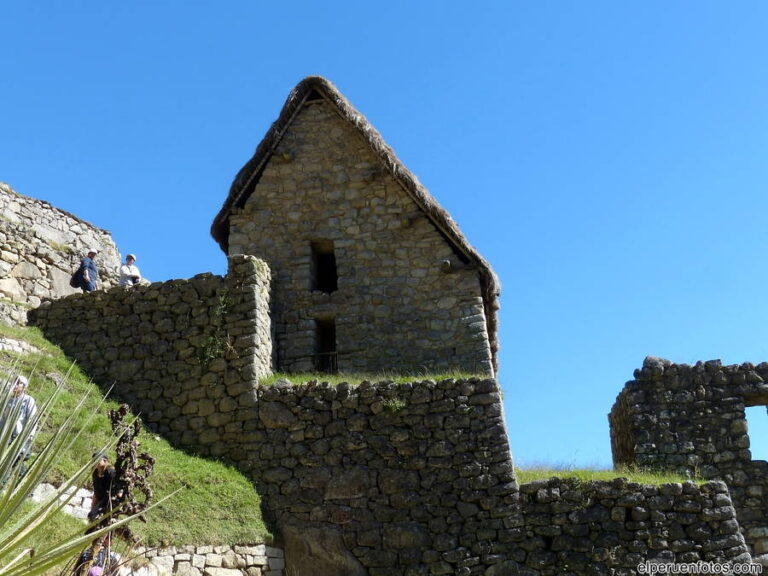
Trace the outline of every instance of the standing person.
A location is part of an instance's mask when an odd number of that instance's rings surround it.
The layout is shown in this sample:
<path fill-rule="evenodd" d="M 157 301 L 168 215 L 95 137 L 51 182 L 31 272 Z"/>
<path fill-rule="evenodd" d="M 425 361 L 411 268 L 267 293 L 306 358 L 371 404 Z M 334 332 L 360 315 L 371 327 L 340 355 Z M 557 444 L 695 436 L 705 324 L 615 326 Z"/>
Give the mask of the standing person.
<path fill-rule="evenodd" d="M 26 472 L 25 462 L 31 456 L 32 445 L 37 429 L 37 423 L 36 419 L 37 411 L 36 403 L 33 397 L 27 393 L 29 383 L 27 378 L 21 375 L 17 375 L 12 386 L 11 395 L 0 419 L 0 427 L 8 417 L 15 417 L 16 421 L 10 439 L 12 443 L 19 435 L 26 434 L 15 462 L 20 467 L 19 478 L 23 477 Z"/>
<path fill-rule="evenodd" d="M 119 268 L 119 285 L 128 287 L 138 285 L 141 280 L 141 275 L 139 270 L 135 263 L 136 257 L 132 254 L 128 254 L 126 257 L 126 262 Z"/>
<path fill-rule="evenodd" d="M 92 475 L 93 493 L 91 508 L 88 514 L 88 519 L 92 522 L 102 515 L 111 511 L 112 498 L 115 488 L 116 470 L 109 462 L 108 456 L 102 452 L 96 455 L 97 459 Z"/>
<path fill-rule="evenodd" d="M 90 292 L 96 290 L 98 278 L 98 270 L 95 263 L 95 259 L 98 253 L 97 249 L 91 248 L 88 252 L 86 257 L 82 259 L 81 263 L 82 277 L 82 288 L 84 292 Z"/>

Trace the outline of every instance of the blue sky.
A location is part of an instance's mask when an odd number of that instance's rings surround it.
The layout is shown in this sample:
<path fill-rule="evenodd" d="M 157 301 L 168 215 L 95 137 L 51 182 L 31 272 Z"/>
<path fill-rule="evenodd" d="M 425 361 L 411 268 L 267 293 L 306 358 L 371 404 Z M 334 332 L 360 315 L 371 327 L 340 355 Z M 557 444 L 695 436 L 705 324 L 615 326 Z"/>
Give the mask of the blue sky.
<path fill-rule="evenodd" d="M 687 363 L 717 358 L 729 363 L 768 361 L 766 292 L 768 284 L 768 105 L 768 3 L 662 2 L 493 1 L 470 4 L 456 1 L 322 2 L 304 0 L 290 3 L 173 1 L 112 3 L 9 0 L 0 4 L 0 178 L 21 193 L 43 199 L 111 231 L 121 253 L 136 252 L 142 272 L 152 280 L 187 277 L 203 272 L 224 273 L 225 258 L 207 231 L 235 176 L 277 116 L 291 88 L 307 75 L 325 75 L 361 111 L 456 221 L 469 240 L 497 271 L 502 283 L 500 375 L 513 454 L 520 465 L 611 466 L 607 414 L 617 394 L 647 354 Z M 753 448 L 768 450 L 768 416 L 749 413 Z"/>

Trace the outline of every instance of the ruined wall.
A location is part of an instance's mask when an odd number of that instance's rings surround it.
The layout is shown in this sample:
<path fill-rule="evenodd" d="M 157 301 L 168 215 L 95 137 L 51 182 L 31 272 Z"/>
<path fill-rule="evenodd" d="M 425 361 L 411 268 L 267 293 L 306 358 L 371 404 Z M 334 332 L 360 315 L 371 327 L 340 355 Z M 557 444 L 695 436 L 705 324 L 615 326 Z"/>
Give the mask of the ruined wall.
<path fill-rule="evenodd" d="M 436 371 L 457 368 L 466 372 L 493 375 L 491 356 L 477 270 L 465 267 L 443 236 L 385 169 L 354 126 L 342 119 L 324 99 L 306 104 L 285 134 L 244 207 L 230 217 L 229 254 L 253 254 L 268 261 L 274 275 L 274 316 L 278 369 L 293 372 L 312 371 L 316 350 L 316 320 L 334 319 L 339 368 L 343 371 L 384 371 L 396 366 L 409 371 Z M 329 294 L 313 289 L 312 240 L 332 241 L 338 276 L 338 289 Z"/>
<path fill-rule="evenodd" d="M 517 489 L 502 413 L 498 384 L 492 380 L 449 380 L 396 384 L 387 382 L 332 386 L 320 382 L 292 386 L 286 382 L 259 389 L 258 440 L 244 465 L 250 470 L 283 537 L 288 566 L 295 567 L 299 574 L 328 575 L 351 574 L 456 574 L 481 573 L 508 558 L 504 550 L 490 551 L 502 541 L 508 518 L 514 514 Z"/>
<path fill-rule="evenodd" d="M 15 193 L 8 184 L 0 183 L 0 300 L 0 322 L 21 324 L 25 322 L 26 308 L 38 306 L 43 298 L 66 296 L 79 291 L 69 286 L 69 278 L 89 248 L 96 247 L 101 251 L 97 260 L 104 288 L 115 284 L 120 257 L 109 233 L 45 202 Z"/>
<path fill-rule="evenodd" d="M 256 383 L 268 358 L 268 271 L 264 263 L 248 257 L 231 257 L 228 278 L 205 276 L 143 287 L 72 296 L 46 304 L 32 314 L 33 319 L 102 385 L 116 384 L 117 394 L 130 399 L 148 422 L 179 446 L 233 463 L 252 478 L 262 498 L 266 518 L 276 530 L 286 554 L 286 571 L 301 576 L 458 574 L 492 576 L 511 574 L 634 574 L 640 562 L 746 562 L 750 560 L 725 486 L 721 482 L 698 487 L 691 483 L 653 487 L 619 482 L 582 484 L 559 480 L 517 486 L 496 380 L 470 379 L 400 383 L 388 382 L 332 385 L 315 382 L 295 385 L 284 380 L 267 387 Z"/>
<path fill-rule="evenodd" d="M 206 274 L 190 279 L 80 294 L 45 303 L 29 314 L 31 323 L 41 328 L 48 339 L 57 344 L 98 383 L 106 388 L 114 385 L 115 395 L 131 403 L 134 411 L 142 414 L 143 419 L 172 442 L 194 447 L 203 455 L 219 456 L 228 452 L 228 443 L 241 434 L 255 403 L 254 381 L 271 372 L 271 344 L 269 314 L 269 269 L 253 257 L 232 257 L 227 278 Z"/>
<path fill-rule="evenodd" d="M 663 484 L 658 486 L 643 485 L 619 479 L 613 481 L 583 483 L 574 479 L 553 479 L 521 485 L 521 504 L 524 523 L 510 530 L 505 539 L 516 544 L 512 556 L 520 565 L 541 574 L 633 574 L 644 573 L 639 566 L 647 562 L 668 564 L 725 563 L 750 563 L 751 559 L 739 527 L 726 485 L 721 482 L 711 482 L 698 486 L 692 482 Z M 708 573 L 699 568 L 685 573 Z"/>
<path fill-rule="evenodd" d="M 556 479 L 517 487 L 502 412 L 498 385 L 494 380 L 453 380 L 330 386 L 322 383 L 295 385 L 285 382 L 259 390 L 257 447 L 243 450 L 252 456 L 239 466 L 248 466 L 283 537 L 288 567 L 301 576 L 457 574 L 495 576 L 511 574 L 635 574 L 641 562 L 751 562 L 724 483 L 711 483 L 700 487 L 692 483 L 644 486 L 623 481 L 588 483 Z"/>
<path fill-rule="evenodd" d="M 768 472 L 768 462 L 751 460 L 744 407 L 768 404 L 768 363 L 724 366 L 717 360 L 698 363 L 692 366 L 649 357 L 635 374 L 635 379 L 627 383 L 617 399 L 609 416 L 614 463 L 666 468 L 710 479 L 722 479 L 728 484 L 740 525 L 753 554 L 768 560 Z"/>

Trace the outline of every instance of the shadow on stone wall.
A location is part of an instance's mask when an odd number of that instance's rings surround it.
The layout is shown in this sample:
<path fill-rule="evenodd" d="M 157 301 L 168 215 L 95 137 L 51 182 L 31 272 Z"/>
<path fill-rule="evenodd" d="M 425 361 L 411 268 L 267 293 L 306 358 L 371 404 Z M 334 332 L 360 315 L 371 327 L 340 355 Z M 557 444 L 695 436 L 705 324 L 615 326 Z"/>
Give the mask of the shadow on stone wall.
<path fill-rule="evenodd" d="M 104 387 L 114 384 L 116 393 L 139 410 L 147 423 L 181 448 L 233 463 L 252 479 L 262 499 L 266 518 L 283 538 L 288 571 L 300 576 L 468 574 L 632 574 L 641 561 L 680 562 L 750 562 L 725 484 L 674 484 L 657 488 L 621 482 L 579 484 L 560 480 L 517 486 L 497 382 L 492 379 L 454 379 L 400 383 L 387 382 L 331 385 L 323 382 L 257 384 L 269 370 L 272 355 L 269 318 L 269 269 L 255 257 L 231 257 L 228 277 L 206 275 L 128 290 L 120 289 L 68 297 L 41 305 L 29 318 Z"/>

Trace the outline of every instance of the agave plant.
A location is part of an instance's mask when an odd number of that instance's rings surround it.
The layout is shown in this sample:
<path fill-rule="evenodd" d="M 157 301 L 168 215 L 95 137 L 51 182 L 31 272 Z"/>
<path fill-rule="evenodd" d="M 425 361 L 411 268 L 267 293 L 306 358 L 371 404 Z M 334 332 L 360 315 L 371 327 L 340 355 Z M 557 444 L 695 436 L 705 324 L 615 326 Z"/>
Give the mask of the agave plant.
<path fill-rule="evenodd" d="M 12 411 L 8 409 L 12 385 L 16 372 L 0 377 L 0 481 L 4 484 L 0 489 L 0 576 L 39 576 L 54 567 L 62 565 L 78 555 L 84 547 L 103 534 L 130 521 L 131 517 L 121 519 L 106 527 L 94 529 L 86 535 L 85 528 L 75 533 L 56 535 L 55 539 L 45 538 L 48 544 L 33 547 L 30 542 L 44 540 L 38 536 L 47 533 L 53 516 L 63 509 L 75 493 L 77 487 L 82 485 L 95 464 L 95 457 L 84 461 L 78 471 L 60 485 L 51 497 L 41 502 L 34 503 L 28 498 L 53 467 L 56 461 L 77 438 L 81 432 L 75 425 L 77 415 L 83 411 L 84 398 L 44 445 L 37 447 L 36 455 L 22 477 L 20 465 L 24 444 L 36 428 L 45 426 L 52 407 L 66 386 L 66 376 L 56 387 L 52 395 L 41 404 L 35 417 L 24 426 L 20 433 L 14 435 L 13 429 L 18 419 L 20 406 L 18 402 Z M 104 451 L 112 447 L 105 446 Z"/>

